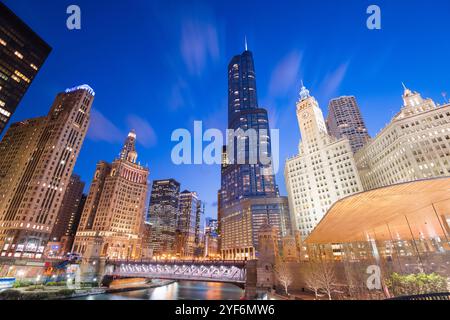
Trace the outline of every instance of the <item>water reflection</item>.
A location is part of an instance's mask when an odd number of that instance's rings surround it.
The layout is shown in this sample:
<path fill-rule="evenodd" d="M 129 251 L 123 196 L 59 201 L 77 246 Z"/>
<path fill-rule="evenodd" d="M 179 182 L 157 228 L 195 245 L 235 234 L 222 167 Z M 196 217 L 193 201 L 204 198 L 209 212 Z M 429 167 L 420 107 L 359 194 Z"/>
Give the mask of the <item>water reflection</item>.
<path fill-rule="evenodd" d="M 104 294 L 78 298 L 76 300 L 184 300 L 188 299 L 195 300 L 239 300 L 244 294 L 244 290 L 232 284 L 208 282 L 180 281 L 165 286 L 142 290 L 110 294 Z"/>

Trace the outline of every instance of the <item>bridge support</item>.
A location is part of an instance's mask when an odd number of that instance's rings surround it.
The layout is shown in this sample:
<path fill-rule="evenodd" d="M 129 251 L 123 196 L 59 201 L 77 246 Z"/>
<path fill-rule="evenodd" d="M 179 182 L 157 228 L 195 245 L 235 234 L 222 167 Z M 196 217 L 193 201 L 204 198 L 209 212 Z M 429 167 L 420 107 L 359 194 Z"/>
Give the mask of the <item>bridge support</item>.
<path fill-rule="evenodd" d="M 256 298 L 257 294 L 256 288 L 257 286 L 257 260 L 251 260 L 246 262 L 246 274 L 245 293 L 245 297 L 248 299 L 252 299 Z"/>

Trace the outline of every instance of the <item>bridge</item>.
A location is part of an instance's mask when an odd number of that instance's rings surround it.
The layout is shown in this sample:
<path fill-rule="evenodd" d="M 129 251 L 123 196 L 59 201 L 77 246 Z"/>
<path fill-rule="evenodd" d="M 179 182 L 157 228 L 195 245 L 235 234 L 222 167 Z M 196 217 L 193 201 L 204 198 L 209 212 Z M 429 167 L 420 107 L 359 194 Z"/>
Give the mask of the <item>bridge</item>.
<path fill-rule="evenodd" d="M 150 261 L 146 262 L 138 261 L 110 261 L 106 262 L 105 271 L 104 276 L 121 277 L 141 277 L 159 279 L 200 281 L 232 283 L 244 288 L 247 282 L 248 263 L 244 261 L 217 261 L 213 260 L 203 261 L 189 261 L 181 260 L 169 261 Z"/>

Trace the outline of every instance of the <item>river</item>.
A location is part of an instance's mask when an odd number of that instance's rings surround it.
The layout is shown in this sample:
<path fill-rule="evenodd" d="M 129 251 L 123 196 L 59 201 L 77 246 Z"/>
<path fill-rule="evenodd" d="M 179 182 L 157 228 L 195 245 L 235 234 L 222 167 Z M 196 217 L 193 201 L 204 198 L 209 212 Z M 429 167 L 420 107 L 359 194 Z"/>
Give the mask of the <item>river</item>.
<path fill-rule="evenodd" d="M 244 290 L 232 284 L 223 283 L 207 282 L 181 281 L 159 287 L 125 292 L 105 294 L 94 295 L 83 297 L 73 299 L 76 300 L 184 300 L 188 299 L 195 300 L 239 300 L 244 294 Z"/>

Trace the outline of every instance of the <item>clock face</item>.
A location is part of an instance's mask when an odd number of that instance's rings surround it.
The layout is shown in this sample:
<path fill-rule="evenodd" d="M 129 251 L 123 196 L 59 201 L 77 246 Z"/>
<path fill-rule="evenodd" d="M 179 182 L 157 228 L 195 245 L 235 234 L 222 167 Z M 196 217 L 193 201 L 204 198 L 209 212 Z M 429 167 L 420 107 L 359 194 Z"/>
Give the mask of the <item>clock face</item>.
<path fill-rule="evenodd" d="M 309 113 L 307 112 L 305 112 L 302 114 L 303 118 L 308 118 L 309 117 Z"/>

